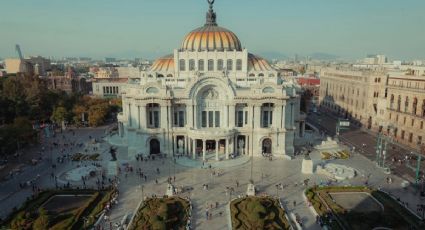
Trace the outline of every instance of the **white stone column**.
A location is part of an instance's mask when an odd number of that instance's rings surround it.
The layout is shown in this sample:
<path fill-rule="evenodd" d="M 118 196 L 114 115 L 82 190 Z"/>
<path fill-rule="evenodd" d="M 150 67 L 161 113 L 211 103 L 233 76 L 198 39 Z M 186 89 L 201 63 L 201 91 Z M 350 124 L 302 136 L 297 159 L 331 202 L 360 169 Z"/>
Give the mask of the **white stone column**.
<path fill-rule="evenodd" d="M 234 128 L 235 126 L 235 105 L 231 104 L 230 106 L 229 104 L 229 126 L 227 127 L 231 128 Z"/>
<path fill-rule="evenodd" d="M 280 117 L 279 117 L 281 113 L 281 107 L 282 109 L 281 105 L 275 104 L 274 105 L 273 114 L 272 123 L 272 127 L 279 128 L 280 128 L 280 123 L 279 121 Z"/>
<path fill-rule="evenodd" d="M 254 122 L 254 128 L 260 128 L 261 116 L 261 104 L 255 104 L 254 107 L 254 118 L 253 116 Z"/>
<path fill-rule="evenodd" d="M 216 161 L 219 161 L 219 140 L 218 139 L 214 140 L 216 141 Z"/>
<path fill-rule="evenodd" d="M 173 120 L 173 107 L 174 106 L 170 105 L 168 107 L 168 127 L 171 129 L 173 126 L 174 121 Z"/>
<path fill-rule="evenodd" d="M 196 159 L 196 139 L 192 139 L 192 149 L 193 159 Z"/>
<path fill-rule="evenodd" d="M 203 160 L 204 162 L 206 159 L 206 140 L 205 139 L 201 140 L 203 141 L 203 150 L 202 154 Z"/>
<path fill-rule="evenodd" d="M 184 136 L 184 154 L 187 155 L 188 155 L 188 140 L 187 136 Z"/>
<path fill-rule="evenodd" d="M 221 121 L 220 127 L 229 127 L 229 114 L 228 105 L 225 105 L 222 107 L 224 112 L 223 114 L 225 115 L 221 115 L 222 117 L 220 123 Z"/>
<path fill-rule="evenodd" d="M 193 108 L 192 104 L 187 104 L 186 107 L 186 114 L 187 120 L 186 127 L 190 127 L 189 128 L 193 127 L 193 119 L 194 121 L 193 112 Z"/>
<path fill-rule="evenodd" d="M 141 129 L 145 128 L 147 127 L 146 116 L 147 118 L 146 114 L 147 116 L 146 109 L 146 105 L 141 105 L 140 108 L 140 123 Z"/>
<path fill-rule="evenodd" d="M 140 105 L 137 105 L 137 128 L 140 129 L 141 129 L 140 112 L 141 114 Z"/>
<path fill-rule="evenodd" d="M 229 159 L 229 141 L 228 137 L 226 137 L 225 142 L 225 151 L 226 159 Z"/>
<path fill-rule="evenodd" d="M 167 106 L 165 105 L 161 105 L 160 110 L 160 127 L 166 129 L 168 125 L 167 122 Z"/>

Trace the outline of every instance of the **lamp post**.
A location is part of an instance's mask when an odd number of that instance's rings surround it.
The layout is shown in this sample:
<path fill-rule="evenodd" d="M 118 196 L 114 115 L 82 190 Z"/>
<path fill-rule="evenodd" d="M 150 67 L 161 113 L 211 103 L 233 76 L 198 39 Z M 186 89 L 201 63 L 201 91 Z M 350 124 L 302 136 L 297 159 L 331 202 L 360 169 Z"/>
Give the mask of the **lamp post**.
<path fill-rule="evenodd" d="M 278 190 L 279 192 L 279 186 L 281 185 L 277 184 L 275 185 L 276 189 L 276 197 L 279 197 Z"/>

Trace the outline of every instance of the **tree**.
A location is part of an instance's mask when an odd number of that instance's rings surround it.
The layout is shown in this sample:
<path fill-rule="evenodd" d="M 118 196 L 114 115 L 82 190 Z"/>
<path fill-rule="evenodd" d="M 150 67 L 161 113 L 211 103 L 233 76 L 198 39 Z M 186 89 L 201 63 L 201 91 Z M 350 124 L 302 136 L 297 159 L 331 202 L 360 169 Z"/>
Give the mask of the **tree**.
<path fill-rule="evenodd" d="M 103 124 L 104 121 L 108 113 L 108 105 L 104 103 L 102 104 L 94 105 L 89 108 L 89 112 L 88 121 L 90 126 L 94 126 L 95 127 L 100 125 Z"/>
<path fill-rule="evenodd" d="M 74 115 L 73 119 L 74 123 L 78 125 L 79 124 L 82 122 L 83 118 L 82 118 L 85 113 L 87 112 L 87 108 L 84 106 L 79 104 L 75 104 L 73 110 Z"/>
<path fill-rule="evenodd" d="M 33 225 L 33 229 L 36 230 L 47 230 L 48 228 L 49 222 L 49 218 L 46 212 L 43 208 L 40 208 L 39 210 L 39 214 L 38 218 L 34 221 Z"/>
<path fill-rule="evenodd" d="M 52 114 L 51 119 L 58 124 L 61 124 L 67 118 L 68 114 L 65 108 L 65 107 L 60 106 L 55 108 Z"/>

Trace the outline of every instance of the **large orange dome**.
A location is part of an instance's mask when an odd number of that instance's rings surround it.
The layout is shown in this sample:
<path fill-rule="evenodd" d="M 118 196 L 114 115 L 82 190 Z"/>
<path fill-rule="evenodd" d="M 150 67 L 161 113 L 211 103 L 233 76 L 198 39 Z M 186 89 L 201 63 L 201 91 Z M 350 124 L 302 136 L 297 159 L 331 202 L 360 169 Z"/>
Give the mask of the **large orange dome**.
<path fill-rule="evenodd" d="M 236 35 L 232 32 L 224 28 L 214 25 L 206 25 L 196 29 L 189 33 L 184 39 L 182 43 L 181 50 L 194 51 L 230 51 L 241 51 L 242 49 L 240 41 Z"/>
<path fill-rule="evenodd" d="M 210 5 L 209 10 L 206 15 L 206 22 L 204 26 L 196 29 L 190 32 L 184 39 L 181 46 L 181 51 L 241 51 L 242 49 L 241 44 L 237 36 L 232 32 L 224 28 L 218 26 L 216 22 L 216 14 L 213 10 L 213 5 L 214 1 L 208 1 Z"/>

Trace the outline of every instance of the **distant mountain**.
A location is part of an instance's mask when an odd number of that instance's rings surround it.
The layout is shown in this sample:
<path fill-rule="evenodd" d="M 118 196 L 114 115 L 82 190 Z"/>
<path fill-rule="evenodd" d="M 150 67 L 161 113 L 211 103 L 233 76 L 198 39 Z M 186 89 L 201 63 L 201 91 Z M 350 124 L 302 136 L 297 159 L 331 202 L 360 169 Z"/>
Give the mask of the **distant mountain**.
<path fill-rule="evenodd" d="M 340 58 L 339 56 L 331 54 L 319 52 L 315 52 L 317 53 L 313 53 L 309 56 L 313 59 L 322 60 L 334 60 Z"/>
<path fill-rule="evenodd" d="M 288 59 L 288 56 L 282 53 L 273 51 L 264 51 L 266 52 L 253 53 L 256 54 L 262 57 L 270 60 L 275 59 L 281 60 L 282 59 Z"/>

